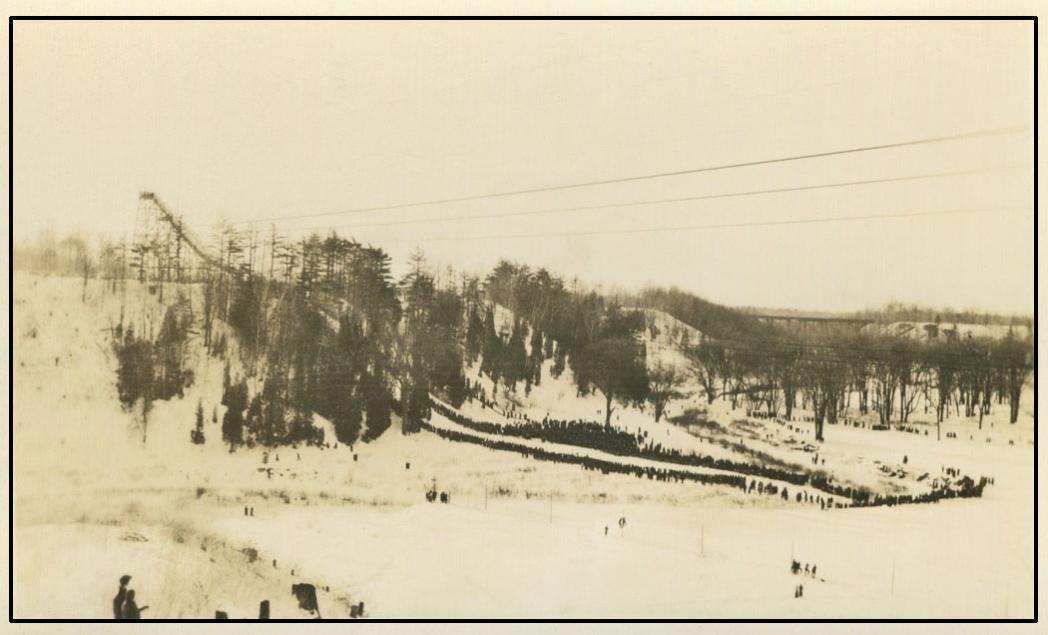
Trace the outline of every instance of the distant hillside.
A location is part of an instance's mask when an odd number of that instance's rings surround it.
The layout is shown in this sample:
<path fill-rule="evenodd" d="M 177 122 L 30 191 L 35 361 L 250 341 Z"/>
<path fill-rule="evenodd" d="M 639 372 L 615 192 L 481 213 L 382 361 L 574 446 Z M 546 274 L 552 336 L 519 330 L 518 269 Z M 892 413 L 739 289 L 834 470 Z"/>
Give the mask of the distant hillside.
<path fill-rule="evenodd" d="M 1032 327 L 1033 317 L 1015 314 L 1004 314 L 972 310 L 958 311 L 948 308 L 944 309 L 897 303 L 890 303 L 880 307 L 873 307 L 858 311 L 828 311 L 746 306 L 736 308 L 739 312 L 750 315 L 757 315 L 781 317 L 807 318 L 862 319 L 884 324 L 896 323 L 963 324 L 975 326 L 1013 326 Z"/>
<path fill-rule="evenodd" d="M 818 318 L 845 319 L 858 317 L 855 313 L 829 311 L 809 310 L 786 308 L 776 308 L 747 306 L 745 307 L 737 307 L 737 310 L 748 315 L 755 315 L 781 317 L 804 318 Z"/>
<path fill-rule="evenodd" d="M 634 294 L 623 294 L 614 298 L 624 305 L 661 311 L 708 337 L 723 339 L 761 339 L 774 336 L 778 332 L 776 327 L 759 321 L 738 309 L 711 302 L 691 293 L 675 287 L 664 288 L 648 287 Z"/>
<path fill-rule="evenodd" d="M 1011 315 L 978 311 L 973 309 L 961 311 L 896 303 L 890 303 L 882 307 L 876 307 L 852 313 L 851 316 L 868 319 L 883 323 L 900 322 L 924 322 L 929 323 L 983 325 L 1024 326 L 1032 327 L 1033 319 L 1029 316 L 1015 314 Z"/>
<path fill-rule="evenodd" d="M 932 341 L 954 337 L 963 339 L 972 338 L 1001 339 L 1007 337 L 1010 333 L 1019 338 L 1032 337 L 1033 333 L 1032 324 L 1026 325 L 991 324 L 951 323 L 919 322 L 901 321 L 883 324 L 872 324 L 864 328 L 865 332 L 883 335 L 889 335 L 914 339 Z"/>

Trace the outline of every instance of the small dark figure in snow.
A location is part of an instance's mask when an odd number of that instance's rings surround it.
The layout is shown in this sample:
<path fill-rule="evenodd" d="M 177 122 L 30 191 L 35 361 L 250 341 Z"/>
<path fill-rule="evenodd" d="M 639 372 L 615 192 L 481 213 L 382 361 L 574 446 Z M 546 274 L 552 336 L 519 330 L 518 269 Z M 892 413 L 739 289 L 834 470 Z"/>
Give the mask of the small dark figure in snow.
<path fill-rule="evenodd" d="M 312 613 L 316 612 L 318 619 L 320 614 L 315 585 L 311 584 L 303 583 L 301 584 L 292 584 L 292 595 L 297 599 L 299 608 Z"/>
<path fill-rule="evenodd" d="M 803 585 L 798 585 L 798 597 L 803 597 Z"/>
<path fill-rule="evenodd" d="M 604 530 L 604 535 L 607 536 L 608 534 L 608 527 L 609 526 L 605 525 Z"/>
<path fill-rule="evenodd" d="M 805 575 L 808 575 L 809 573 L 809 565 L 806 563 L 805 562 L 804 569 Z"/>
<path fill-rule="evenodd" d="M 815 565 L 812 566 L 811 574 L 814 579 L 816 576 L 816 574 L 817 566 Z"/>
<path fill-rule="evenodd" d="M 140 620 L 142 612 L 149 608 L 148 606 L 138 607 L 135 601 L 135 590 L 128 590 L 127 593 L 123 608 L 123 619 L 128 620 Z"/>
<path fill-rule="evenodd" d="M 120 585 L 117 594 L 113 600 L 114 619 L 119 620 L 123 619 L 123 607 L 127 594 L 127 585 L 132 577 L 128 575 L 123 575 L 119 580 Z"/>
<path fill-rule="evenodd" d="M 908 463 L 908 456 L 906 455 L 904 455 L 903 459 L 903 463 L 904 465 Z"/>

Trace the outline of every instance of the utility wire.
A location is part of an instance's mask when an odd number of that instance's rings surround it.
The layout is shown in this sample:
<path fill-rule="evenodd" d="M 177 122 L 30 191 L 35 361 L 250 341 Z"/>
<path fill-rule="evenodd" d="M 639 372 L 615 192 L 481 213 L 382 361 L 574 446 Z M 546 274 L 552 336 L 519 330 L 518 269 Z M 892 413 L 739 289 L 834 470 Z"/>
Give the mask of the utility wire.
<path fill-rule="evenodd" d="M 355 223 L 327 226 L 317 226 L 301 228 L 288 228 L 287 232 L 313 232 L 334 229 L 394 226 L 495 218 L 519 217 L 557 213 L 627 208 L 648 205 L 655 205 L 793 192 L 921 180 L 1007 171 L 1029 168 L 1023 165 L 929 173 L 862 180 L 826 183 L 800 186 L 721 193 L 673 198 L 656 199 L 596 205 L 550 208 L 537 210 L 502 212 L 486 214 L 459 215 L 416 219 L 406 219 L 368 223 Z"/>
<path fill-rule="evenodd" d="M 914 217 L 924 217 L 991 212 L 1023 208 L 1019 206 L 1006 206 L 1000 207 L 941 210 L 921 212 L 910 212 L 890 214 L 877 214 L 795 219 L 733 223 L 634 228 L 569 232 L 556 232 L 521 234 L 504 234 L 464 236 L 446 236 L 423 239 L 405 239 L 375 240 L 379 243 L 393 243 L 412 242 L 424 244 L 435 242 L 474 240 L 573 237 L 605 235 L 708 230 L 770 226 L 798 225 L 869 220 L 881 220 Z"/>
<path fill-rule="evenodd" d="M 923 138 L 905 141 L 856 147 L 813 153 L 786 156 L 649 174 L 504 191 L 473 195 L 342 210 L 338 211 L 268 217 L 236 222 L 239 224 L 354 214 L 478 200 L 519 195 L 639 181 L 766 165 L 897 148 L 1019 133 L 1026 130 L 1027 126 L 1011 126 L 1001 128 L 987 129 L 957 134 Z"/>

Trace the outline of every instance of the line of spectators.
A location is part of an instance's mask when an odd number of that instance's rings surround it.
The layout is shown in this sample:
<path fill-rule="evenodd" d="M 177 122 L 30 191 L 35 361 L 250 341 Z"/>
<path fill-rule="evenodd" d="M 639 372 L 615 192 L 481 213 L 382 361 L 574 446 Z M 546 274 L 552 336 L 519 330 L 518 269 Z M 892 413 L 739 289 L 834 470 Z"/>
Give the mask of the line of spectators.
<path fill-rule="evenodd" d="M 984 477 L 977 482 L 967 476 L 945 487 L 921 494 L 880 495 L 865 487 L 842 485 L 833 481 L 833 476 L 821 471 L 792 471 L 775 467 L 691 453 L 687 455 L 675 448 L 666 448 L 651 442 L 643 444 L 643 435 L 637 435 L 599 423 L 578 420 L 564 421 L 546 417 L 540 422 L 530 421 L 518 424 L 501 424 L 477 421 L 434 400 L 432 409 L 459 425 L 486 434 L 524 438 L 588 448 L 617 455 L 655 460 L 663 462 L 735 472 L 740 475 L 741 485 L 733 481 L 726 481 L 747 491 L 747 481 L 742 475 L 764 478 L 810 488 L 849 501 L 851 506 L 873 506 L 936 502 L 946 498 L 981 497 L 983 488 L 990 480 Z M 593 465 L 622 466 L 618 463 L 532 448 L 525 450 L 512 442 L 491 441 L 501 446 L 493 448 L 534 453 L 535 458 L 557 461 L 569 456 L 576 457 L 571 462 L 580 463 L 583 459 Z M 674 478 L 671 474 L 685 474 L 688 481 L 693 476 L 721 476 L 696 474 L 677 470 L 660 470 L 653 468 L 636 468 L 653 478 L 661 472 L 664 480 Z M 463 440 L 478 442 L 477 437 L 456 433 Z M 431 426 L 426 427 L 443 435 L 444 430 Z M 608 471 L 623 471 L 612 466 Z"/>

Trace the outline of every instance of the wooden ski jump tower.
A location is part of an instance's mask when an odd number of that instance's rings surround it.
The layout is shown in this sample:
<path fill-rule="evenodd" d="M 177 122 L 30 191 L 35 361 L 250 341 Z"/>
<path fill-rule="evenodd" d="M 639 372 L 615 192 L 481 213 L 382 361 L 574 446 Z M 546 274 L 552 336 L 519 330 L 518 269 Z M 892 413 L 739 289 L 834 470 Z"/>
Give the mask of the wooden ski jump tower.
<path fill-rule="evenodd" d="M 151 292 L 158 292 L 162 302 L 164 282 L 184 283 L 197 280 L 204 265 L 221 265 L 216 258 L 208 254 L 180 217 L 171 212 L 154 193 L 142 191 L 139 195 L 132 242 L 130 247 L 132 255 L 130 264 L 132 276 L 148 286 Z"/>

